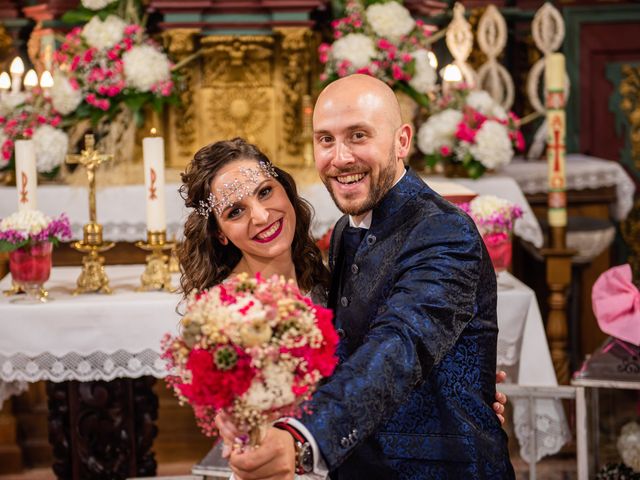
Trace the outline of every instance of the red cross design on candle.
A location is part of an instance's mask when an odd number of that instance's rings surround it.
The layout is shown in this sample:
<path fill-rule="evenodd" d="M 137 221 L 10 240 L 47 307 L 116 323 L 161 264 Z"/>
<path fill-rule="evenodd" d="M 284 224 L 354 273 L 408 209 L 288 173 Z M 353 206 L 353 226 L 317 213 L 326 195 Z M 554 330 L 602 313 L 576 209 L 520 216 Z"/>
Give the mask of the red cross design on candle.
<path fill-rule="evenodd" d="M 564 152 L 565 145 L 560 142 L 560 137 L 562 126 L 562 119 L 558 116 L 554 116 L 551 123 L 553 124 L 551 126 L 553 134 L 553 143 L 548 146 L 553 152 L 553 173 L 560 173 L 560 160 L 561 152 Z"/>
<path fill-rule="evenodd" d="M 157 179 L 157 175 L 154 169 L 155 168 L 150 168 L 150 178 L 149 195 L 149 199 L 153 200 L 157 198 L 157 193 L 156 195 L 157 188 L 155 185 Z"/>
<path fill-rule="evenodd" d="M 27 187 L 28 183 L 28 178 L 25 172 L 21 172 L 21 180 L 20 199 L 20 203 L 26 204 L 29 200 L 28 199 L 28 191 Z"/>

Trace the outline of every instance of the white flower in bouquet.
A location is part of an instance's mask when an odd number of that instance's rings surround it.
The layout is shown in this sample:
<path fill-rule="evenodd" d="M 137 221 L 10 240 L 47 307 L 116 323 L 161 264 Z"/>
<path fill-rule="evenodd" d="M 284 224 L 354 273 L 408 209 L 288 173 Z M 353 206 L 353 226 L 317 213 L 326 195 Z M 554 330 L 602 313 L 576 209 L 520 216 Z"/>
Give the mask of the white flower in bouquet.
<path fill-rule="evenodd" d="M 66 76 L 62 73 L 58 71 L 53 75 L 54 83 L 51 88 L 50 95 L 53 107 L 56 111 L 63 115 L 67 115 L 73 112 L 79 106 L 83 99 L 82 91 L 73 87 Z"/>
<path fill-rule="evenodd" d="M 636 422 L 629 422 L 622 427 L 620 435 L 617 441 L 617 448 L 624 464 L 631 468 L 636 472 L 640 472 L 640 425 Z"/>
<path fill-rule="evenodd" d="M 82 34 L 89 46 L 97 48 L 99 50 L 103 50 L 111 48 L 122 40 L 124 36 L 124 31 L 126 24 L 124 20 L 115 15 L 110 15 L 103 21 L 96 15 L 83 27 Z"/>
<path fill-rule="evenodd" d="M 351 33 L 335 41 L 332 46 L 331 54 L 335 60 L 339 62 L 345 60 L 349 61 L 356 70 L 364 67 L 368 65 L 376 55 L 376 49 L 373 40 L 369 37 L 360 33 Z"/>
<path fill-rule="evenodd" d="M 4 131 L 0 129 L 0 149 L 1 151 L 2 147 L 8 138 Z M 10 160 L 9 158 L 5 158 L 4 155 L 0 154 L 0 168 L 2 168 L 6 167 Z"/>
<path fill-rule="evenodd" d="M 118 0 L 82 0 L 82 5 L 86 8 L 92 10 L 100 10 L 113 3 Z"/>
<path fill-rule="evenodd" d="M 292 390 L 294 375 L 289 369 L 274 363 L 265 366 L 262 372 L 264 379 L 257 378 L 253 381 L 249 389 L 245 395 L 245 400 L 248 406 L 253 407 L 261 411 L 265 411 L 291 404 L 295 401 L 295 396 Z"/>
<path fill-rule="evenodd" d="M 459 111 L 451 109 L 447 109 L 429 117 L 427 121 L 421 125 L 418 131 L 417 138 L 417 142 L 418 148 L 426 155 L 438 153 L 443 146 L 453 149 L 457 126 L 463 118 L 463 114 Z"/>
<path fill-rule="evenodd" d="M 402 36 L 408 35 L 412 31 L 415 26 L 415 22 L 408 9 L 407 9 L 399 3 L 393 1 L 382 4 L 373 4 L 366 9 L 366 19 L 376 34 L 393 42 L 398 42 Z"/>
<path fill-rule="evenodd" d="M 61 164 L 64 160 L 67 153 L 69 140 L 68 135 L 63 131 L 50 125 L 45 124 L 37 128 L 32 137 L 34 142 L 36 155 L 37 169 L 40 172 L 49 172 Z"/>
<path fill-rule="evenodd" d="M 167 56 L 163 53 L 151 45 L 140 45 L 134 47 L 123 55 L 124 70 L 126 83 L 131 87 L 135 88 L 143 92 L 150 91 L 152 86 L 161 82 L 168 81 L 171 77 L 171 65 Z"/>
<path fill-rule="evenodd" d="M 497 212 L 505 212 L 510 211 L 512 204 L 508 200 L 491 195 L 481 195 L 472 200 L 469 205 L 474 218 L 481 219 L 488 219 Z"/>
<path fill-rule="evenodd" d="M 491 169 L 497 168 L 507 164 L 510 162 L 514 154 L 513 146 L 508 134 L 507 128 L 503 125 L 496 121 L 488 120 L 482 124 L 475 137 L 475 142 L 470 148 L 470 152 L 474 159 L 483 164 L 486 168 Z"/>
<path fill-rule="evenodd" d="M 49 225 L 51 219 L 38 210 L 25 209 L 14 213 L 0 221 L 0 230 L 15 230 L 19 231 L 25 235 L 36 235 Z"/>
<path fill-rule="evenodd" d="M 420 49 L 412 53 L 412 56 L 415 60 L 415 74 L 408 83 L 412 88 L 421 93 L 425 93 L 432 90 L 435 86 L 437 80 L 437 76 L 435 70 L 430 64 L 427 50 L 423 49 Z"/>
<path fill-rule="evenodd" d="M 466 104 L 486 116 L 490 116 L 502 120 L 507 120 L 507 113 L 503 107 L 491 97 L 489 93 L 483 90 L 475 90 L 470 92 L 466 99 Z"/>

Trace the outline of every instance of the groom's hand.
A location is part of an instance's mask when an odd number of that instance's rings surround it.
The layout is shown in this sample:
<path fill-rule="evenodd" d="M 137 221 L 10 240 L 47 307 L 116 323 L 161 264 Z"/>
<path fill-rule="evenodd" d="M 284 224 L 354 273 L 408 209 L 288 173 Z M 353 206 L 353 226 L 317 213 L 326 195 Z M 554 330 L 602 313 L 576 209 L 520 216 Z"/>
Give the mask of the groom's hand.
<path fill-rule="evenodd" d="M 244 453 L 231 453 L 229 464 L 237 480 L 293 480 L 295 471 L 295 449 L 294 440 L 291 434 L 284 430 L 270 427 L 260 447 L 247 449 Z"/>

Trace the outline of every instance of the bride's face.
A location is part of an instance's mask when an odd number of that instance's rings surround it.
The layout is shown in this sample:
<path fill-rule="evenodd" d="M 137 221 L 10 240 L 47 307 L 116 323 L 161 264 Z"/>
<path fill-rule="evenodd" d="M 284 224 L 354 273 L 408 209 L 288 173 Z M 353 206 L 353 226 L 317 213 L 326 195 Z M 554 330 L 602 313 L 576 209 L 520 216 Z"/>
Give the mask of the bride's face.
<path fill-rule="evenodd" d="M 223 166 L 212 181 L 211 190 L 214 196 L 214 207 L 211 213 L 215 215 L 221 233 L 246 256 L 267 259 L 290 253 L 294 236 L 296 219 L 294 209 L 282 185 L 254 160 L 240 159 Z"/>

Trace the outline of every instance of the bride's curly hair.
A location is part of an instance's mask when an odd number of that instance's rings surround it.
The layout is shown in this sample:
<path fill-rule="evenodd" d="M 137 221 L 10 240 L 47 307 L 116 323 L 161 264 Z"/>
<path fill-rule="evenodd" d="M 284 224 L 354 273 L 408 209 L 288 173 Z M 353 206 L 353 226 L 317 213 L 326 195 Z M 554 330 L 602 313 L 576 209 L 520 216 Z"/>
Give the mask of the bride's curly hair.
<path fill-rule="evenodd" d="M 241 251 L 229 241 L 227 245 L 220 243 L 217 222 L 213 213 L 206 217 L 199 214 L 195 209 L 200 206 L 200 201 L 206 202 L 209 195 L 212 181 L 221 167 L 233 161 L 241 159 L 253 159 L 272 165 L 269 159 L 255 146 L 239 137 L 228 141 L 220 141 L 201 148 L 181 176 L 183 184 L 180 188 L 180 193 L 185 202 L 186 207 L 194 209 L 187 218 L 184 229 L 184 240 L 178 248 L 178 256 L 182 267 L 181 288 L 185 296 L 195 289 L 200 290 L 219 284 L 231 273 L 242 257 Z M 310 234 L 312 207 L 305 200 L 298 196 L 295 183 L 291 175 L 273 165 L 277 175 L 276 180 L 283 186 L 295 212 L 296 224 L 292 246 L 292 259 L 295 267 L 298 284 L 301 290 L 310 291 L 315 287 L 321 286 L 327 289 L 329 285 L 330 275 L 323 263 L 320 251 Z"/>

